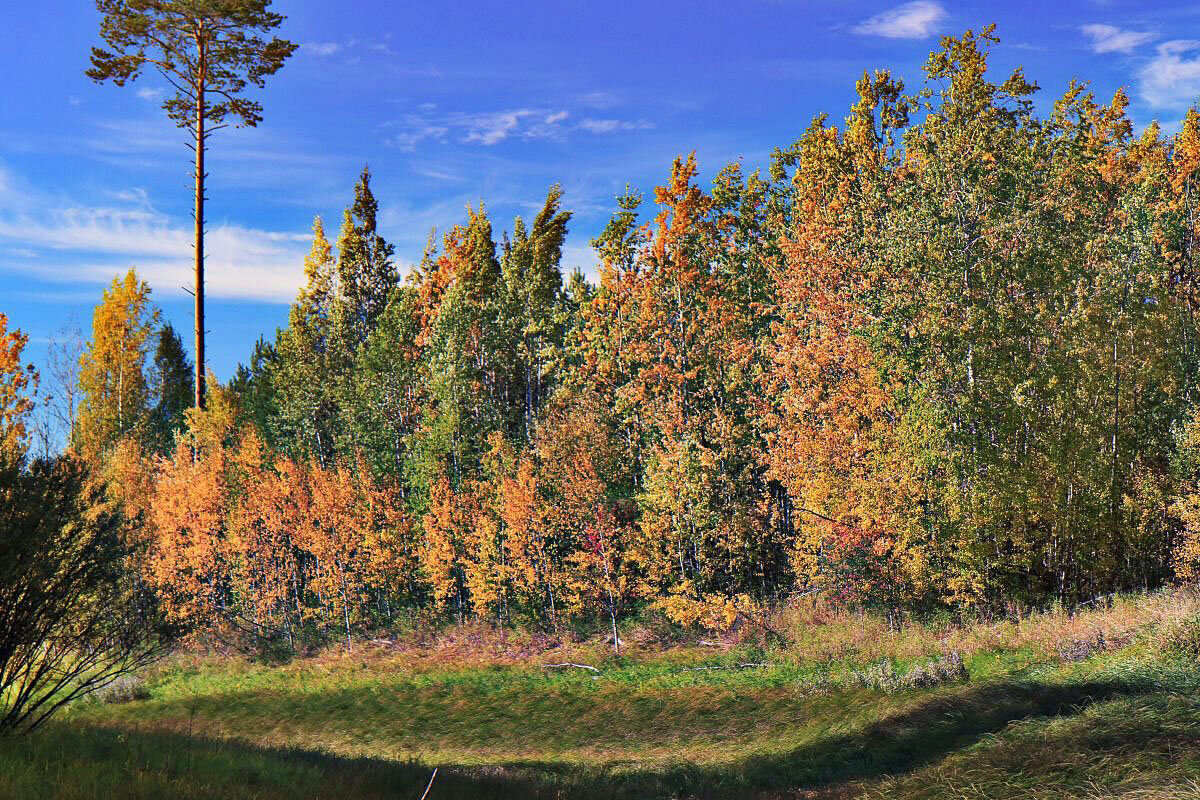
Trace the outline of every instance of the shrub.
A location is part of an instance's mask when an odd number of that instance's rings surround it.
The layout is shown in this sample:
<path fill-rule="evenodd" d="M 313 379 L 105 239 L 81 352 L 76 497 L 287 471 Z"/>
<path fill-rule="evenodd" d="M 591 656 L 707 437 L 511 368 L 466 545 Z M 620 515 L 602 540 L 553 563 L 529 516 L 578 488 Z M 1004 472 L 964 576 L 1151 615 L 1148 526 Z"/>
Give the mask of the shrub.
<path fill-rule="evenodd" d="M 138 676 L 130 675 L 123 675 L 97 692 L 96 696 L 101 702 L 109 704 L 121 704 L 136 701 L 149 699 L 151 695 L 144 679 Z"/>
<path fill-rule="evenodd" d="M 924 665 L 917 665 L 904 676 L 904 682 L 907 688 L 928 688 L 952 683 L 965 682 L 969 677 L 963 659 L 957 651 L 953 651 L 946 656 Z"/>
<path fill-rule="evenodd" d="M 890 660 L 878 662 L 865 670 L 852 672 L 852 682 L 857 685 L 888 693 L 908 689 L 929 688 L 968 680 L 969 676 L 962 658 L 958 652 L 954 651 L 945 656 L 928 663 L 915 666 L 906 673 L 900 674 Z"/>
<path fill-rule="evenodd" d="M 884 660 L 872 665 L 863 671 L 853 671 L 852 676 L 852 682 L 862 687 L 890 693 L 902 688 L 901 679 L 893 664 L 890 660 Z"/>
<path fill-rule="evenodd" d="M 1086 639 L 1072 639 L 1061 642 L 1056 647 L 1059 658 L 1066 662 L 1077 662 L 1085 660 L 1095 654 L 1108 649 L 1108 643 L 1102 630 L 1093 637 Z"/>
<path fill-rule="evenodd" d="M 169 644 L 150 598 L 129 579 L 125 567 L 131 552 L 122 535 L 123 518 L 106 501 L 104 488 L 91 478 L 85 465 L 68 456 L 26 464 L 24 458 L 0 447 L 0 734 L 36 728 L 63 706 L 144 667 L 163 654 Z"/>

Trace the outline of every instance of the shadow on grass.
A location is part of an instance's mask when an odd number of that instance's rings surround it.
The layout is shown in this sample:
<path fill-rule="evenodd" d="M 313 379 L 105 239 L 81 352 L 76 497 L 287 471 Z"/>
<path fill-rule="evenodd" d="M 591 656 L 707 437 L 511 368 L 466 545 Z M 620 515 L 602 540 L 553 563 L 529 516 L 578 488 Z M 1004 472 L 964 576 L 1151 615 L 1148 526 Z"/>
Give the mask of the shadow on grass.
<path fill-rule="evenodd" d="M 911 772 L 997 732 L 1015 720 L 1073 715 L 1096 702 L 1155 693 L 1154 682 L 1134 680 L 1072 683 L 1003 682 L 944 689 L 856 731 L 832 734 L 788 752 L 737 759 L 735 748 L 748 746 L 745 741 L 730 742 L 732 760 L 716 765 L 679 764 L 643 769 L 622 765 L 591 767 L 552 761 L 528 760 L 487 767 L 442 766 L 430 798 L 650 798 L 655 797 L 736 798 L 801 789 L 826 789 Z M 348 759 L 301 749 L 271 749 L 244 743 L 196 739 L 178 734 L 58 725 L 22 742 L 0 743 L 0 777 L 0 796 L 51 798 L 109 796 L 103 785 L 122 786 L 121 797 L 337 798 L 419 798 L 429 777 L 429 766 L 376 759 Z M 34 791 L 38 775 L 55 784 L 47 764 L 57 764 L 62 791 Z M 92 794 L 72 792 L 69 786 L 91 782 L 98 790 Z"/>
<path fill-rule="evenodd" d="M 198 800 L 202 798 L 227 798 L 231 800 L 375 800 L 421 797 L 431 778 L 429 765 L 370 758 L 346 758 L 299 748 L 270 748 L 234 741 L 221 741 L 166 732 L 53 723 L 29 736 L 0 738 L 0 797 L 9 800 L 82 800 L 86 798 L 125 798 L 129 800 Z M 528 780 L 499 769 L 468 771 L 442 767 L 436 777 L 428 798 L 548 798 L 563 796 L 543 781 Z"/>
<path fill-rule="evenodd" d="M 854 733 L 831 735 L 785 754 L 750 757 L 718 768 L 682 767 L 654 775 L 628 776 L 665 788 L 669 786 L 684 796 L 703 798 L 741 797 L 749 793 L 775 792 L 792 789 L 819 789 L 907 773 L 939 760 L 1001 730 L 1014 721 L 1078 714 L 1092 704 L 1122 697 L 1146 695 L 1158 689 L 1151 682 L 1095 681 L 1075 684 L 1044 684 L 1029 682 L 1006 682 L 966 687 L 930 698 L 913 708 L 886 717 Z M 637 788 L 631 785 L 627 796 L 636 796 Z"/>
<path fill-rule="evenodd" d="M 1123 697 L 1143 696 L 1159 690 L 1151 681 L 1096 681 L 1072 684 L 1044 684 L 1014 681 L 961 688 L 930 698 L 905 711 L 887 716 L 855 733 L 830 735 L 786 753 L 754 756 L 715 766 L 680 764 L 662 769 L 575 775 L 574 797 L 642 798 L 646 797 L 737 798 L 802 790 L 831 790 L 843 786 L 911 772 L 975 743 L 1015 721 L 1078 714 L 1092 704 Z M 555 765 L 527 762 L 517 765 L 525 775 L 555 769 Z"/>

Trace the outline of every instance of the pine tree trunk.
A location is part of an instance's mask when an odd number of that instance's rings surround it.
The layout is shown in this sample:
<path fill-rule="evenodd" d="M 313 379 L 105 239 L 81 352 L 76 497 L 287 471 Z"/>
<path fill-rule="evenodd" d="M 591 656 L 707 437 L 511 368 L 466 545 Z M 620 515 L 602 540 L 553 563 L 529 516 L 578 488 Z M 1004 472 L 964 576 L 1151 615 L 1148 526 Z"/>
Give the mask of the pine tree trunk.
<path fill-rule="evenodd" d="M 205 170 L 204 160 L 205 152 L 205 105 L 204 88 L 206 81 L 206 45 L 201 37 L 198 42 L 199 60 L 199 75 L 196 94 L 194 219 L 195 223 L 194 238 L 195 264 L 194 268 L 195 368 L 195 407 L 201 410 L 205 407 L 204 275 L 204 192 Z"/>

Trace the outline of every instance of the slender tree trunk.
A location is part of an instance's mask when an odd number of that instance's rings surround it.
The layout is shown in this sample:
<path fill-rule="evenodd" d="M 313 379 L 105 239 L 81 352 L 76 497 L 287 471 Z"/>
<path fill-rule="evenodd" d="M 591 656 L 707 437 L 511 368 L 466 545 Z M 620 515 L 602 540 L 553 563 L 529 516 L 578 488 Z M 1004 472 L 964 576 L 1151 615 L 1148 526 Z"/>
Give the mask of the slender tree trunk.
<path fill-rule="evenodd" d="M 610 601 L 609 610 L 611 623 L 611 627 L 613 639 L 614 653 L 619 656 L 620 652 L 620 643 L 618 635 L 617 620 L 615 609 L 615 604 L 612 600 L 610 591 Z"/>
<path fill-rule="evenodd" d="M 195 222 L 194 241 L 195 264 L 194 268 L 195 368 L 195 406 L 199 409 L 205 408 L 205 344 L 204 321 L 204 243 L 205 117 L 206 112 L 204 88 L 206 81 L 206 45 L 201 35 L 198 42 L 199 60 L 199 74 L 196 93 L 194 218 Z"/>
<path fill-rule="evenodd" d="M 347 654 L 352 654 L 351 626 L 350 625 L 348 603 L 348 595 L 344 568 L 341 568 L 341 592 L 345 630 L 347 649 Z"/>

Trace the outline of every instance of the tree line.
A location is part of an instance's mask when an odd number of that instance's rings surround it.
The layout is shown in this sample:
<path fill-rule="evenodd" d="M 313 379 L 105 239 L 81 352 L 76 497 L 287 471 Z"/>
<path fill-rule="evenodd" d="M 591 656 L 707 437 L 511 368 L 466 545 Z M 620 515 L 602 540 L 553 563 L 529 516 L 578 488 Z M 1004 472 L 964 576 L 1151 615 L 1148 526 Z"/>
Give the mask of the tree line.
<path fill-rule="evenodd" d="M 552 627 L 583 617 L 615 626 L 625 614 L 653 605 L 678 623 L 717 627 L 796 592 L 821 590 L 845 603 L 908 610 L 1020 608 L 1195 577 L 1200 558 L 1200 424 L 1197 417 L 1200 116 L 1192 110 L 1172 137 L 1153 125 L 1135 133 L 1123 91 L 1106 103 L 1075 83 L 1042 115 L 1035 110 L 1036 86 L 1019 70 L 994 81 L 987 64 L 993 29 L 943 40 L 914 91 L 885 71 L 864 75 L 842 125 L 820 116 L 761 173 L 731 163 L 702 186 L 694 157 L 678 158 L 651 201 L 630 190 L 595 241 L 599 282 L 560 269 L 570 217 L 555 186 L 537 214 L 498 236 L 482 205 L 428 247 L 405 279 L 377 225 L 378 206 L 365 169 L 332 243 L 318 218 L 301 288 L 284 329 L 261 341 L 226 386 L 211 380 L 208 408 L 189 409 L 192 367 L 176 334 L 156 318 L 148 286 L 132 272 L 105 292 L 83 360 L 71 448 L 104 474 L 137 532 L 138 574 L 176 622 L 202 631 L 216 627 L 292 643 L 316 633 L 346 637 L 417 611 Z"/>

